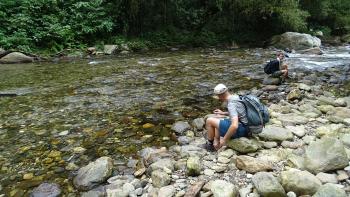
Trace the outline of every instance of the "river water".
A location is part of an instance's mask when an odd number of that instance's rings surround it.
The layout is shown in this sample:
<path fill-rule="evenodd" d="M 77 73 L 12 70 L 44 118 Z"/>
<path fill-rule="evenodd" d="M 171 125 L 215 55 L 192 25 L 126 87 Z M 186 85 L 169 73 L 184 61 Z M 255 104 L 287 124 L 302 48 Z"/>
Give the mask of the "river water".
<path fill-rule="evenodd" d="M 169 52 L 156 52 L 99 59 L 89 59 L 27 64 L 0 65 L 0 94 L 9 93 L 18 94 L 14 97 L 0 97 L 0 189 L 0 193 L 12 194 L 16 196 L 27 195 L 32 188 L 44 181 L 52 181 L 60 184 L 65 193 L 75 193 L 71 180 L 75 172 L 67 170 L 67 163 L 74 163 L 80 167 L 102 156 L 109 156 L 122 163 L 133 157 L 138 150 L 150 146 L 169 146 L 175 143 L 171 128 L 172 123 L 180 120 L 191 121 L 208 113 L 219 104 L 212 96 L 212 88 L 218 83 L 225 83 L 233 92 L 260 88 L 264 74 L 262 70 L 263 64 L 274 57 L 274 51 L 265 49 L 245 49 L 231 50 L 209 49 L 196 49 L 192 50 Z M 313 55 L 291 54 L 288 61 L 291 71 L 301 69 L 321 72 L 329 67 L 350 65 L 350 47 L 325 48 L 325 54 L 320 56 Z"/>

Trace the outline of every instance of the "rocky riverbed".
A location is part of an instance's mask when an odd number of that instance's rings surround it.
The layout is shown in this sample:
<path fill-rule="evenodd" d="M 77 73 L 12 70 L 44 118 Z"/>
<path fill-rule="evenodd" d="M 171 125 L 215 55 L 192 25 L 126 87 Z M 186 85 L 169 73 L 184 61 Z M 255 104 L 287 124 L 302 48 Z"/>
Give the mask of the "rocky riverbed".
<path fill-rule="evenodd" d="M 180 73 L 171 79 L 180 85 L 178 98 L 165 91 L 156 92 L 150 91 L 134 92 L 136 96 L 145 94 L 154 99 L 158 97 L 150 109 L 147 104 L 137 105 L 153 113 L 146 112 L 143 119 L 131 114 L 127 117 L 111 115 L 111 120 L 102 111 L 112 107 L 127 107 L 128 101 L 123 102 L 134 88 L 116 90 L 107 86 L 119 84 L 114 81 L 119 76 L 107 77 L 94 77 L 86 82 L 70 85 L 72 91 L 62 93 L 58 83 L 47 83 L 42 96 L 48 96 L 60 92 L 64 97 L 48 97 L 49 101 L 57 105 L 43 107 L 37 103 L 24 105 L 26 98 L 18 98 L 15 102 L 8 97 L 4 102 L 15 108 L 19 113 L 7 111 L 2 113 L 5 122 L 0 125 L 1 137 L 6 143 L 0 147 L 4 155 L 0 156 L 2 174 L 9 175 L 1 178 L 0 195 L 17 196 L 29 195 L 36 196 L 192 196 L 204 196 L 330 196 L 346 196 L 350 194 L 349 167 L 350 149 L 350 107 L 349 86 L 350 64 L 345 61 L 329 66 L 319 66 L 315 69 L 310 69 L 297 63 L 303 58 L 297 54 L 289 60 L 292 68 L 293 78 L 280 85 L 259 85 L 265 76 L 261 73 L 262 61 L 266 56 L 262 49 L 235 52 L 236 56 L 230 57 L 231 53 L 212 50 L 198 56 L 206 60 L 199 62 L 186 56 L 176 60 L 182 64 L 173 66 L 185 68 L 190 81 L 179 80 Z M 211 96 L 211 89 L 216 83 L 225 81 L 234 92 L 256 94 L 270 107 L 271 120 L 262 133 L 251 138 L 243 138 L 231 141 L 225 148 L 213 153 L 205 151 L 200 145 L 206 142 L 203 137 L 205 133 L 203 116 L 218 104 Z M 172 75 L 171 65 L 166 65 L 164 73 L 151 75 L 129 68 L 114 71 L 126 73 L 128 77 L 120 76 L 127 85 L 144 84 L 136 78 L 147 76 L 145 85 L 151 88 L 162 86 Z M 144 59 L 137 58 L 138 65 L 148 65 L 148 70 L 158 66 L 161 59 Z M 43 102 L 33 89 L 21 89 L 30 99 L 37 98 L 39 102 Z M 58 126 L 57 122 L 66 116 L 72 119 Z M 19 140 L 27 145 L 22 145 L 10 137 L 11 132 Z M 41 106 L 43 110 L 31 108 L 30 114 L 27 106 Z M 115 68 L 112 64 L 107 64 L 107 73 Z M 36 120 L 37 115 L 52 118 Z M 308 66 L 311 66 L 310 59 L 318 57 L 308 56 Z M 47 133 L 46 129 L 39 125 L 45 125 L 52 131 Z M 232 73 L 241 80 L 233 81 Z M 238 65 L 233 73 L 231 65 Z M 22 139 L 21 134 L 33 139 Z M 137 97 L 132 97 L 137 101 L 145 101 Z M 101 97 L 95 96 L 96 92 L 105 96 Z M 97 111 L 97 116 L 88 117 Z M 135 131 L 125 136 L 126 131 Z M 221 81 L 215 78 L 222 75 Z M 60 105 L 63 99 L 66 105 Z M 23 104 L 17 108 L 14 104 Z M 102 89 L 98 84 L 105 84 Z M 190 61 L 197 62 L 191 66 Z M 220 72 L 212 73 L 218 68 Z M 126 151 L 127 147 L 135 147 Z M 80 110 L 87 110 L 85 114 Z M 73 121 L 80 117 L 80 121 Z M 27 120 L 20 118 L 26 116 Z"/>
<path fill-rule="evenodd" d="M 204 119 L 200 118 L 195 119 L 191 122 L 176 122 L 173 128 L 178 134 L 182 134 L 177 145 L 166 148 L 145 148 L 139 152 L 140 158 L 136 163 L 134 160 L 134 174 L 117 174 L 112 176 L 112 159 L 107 157 L 101 158 L 79 170 L 74 180 L 75 186 L 83 190 L 89 190 L 83 196 L 173 196 L 243 196 L 318 196 L 350 196 L 350 164 L 350 97 L 337 97 L 324 89 L 323 83 L 314 82 L 314 84 L 306 84 L 298 82 L 292 82 L 275 88 L 269 87 L 269 95 L 277 94 L 284 91 L 284 96 L 276 104 L 268 103 L 272 119 L 261 134 L 250 138 L 243 138 L 232 140 L 228 145 L 217 152 L 210 153 L 200 147 L 205 142 L 202 136 Z M 96 184 L 96 180 L 103 184 L 93 189 Z M 348 77 L 350 73 L 349 66 L 345 71 Z"/>

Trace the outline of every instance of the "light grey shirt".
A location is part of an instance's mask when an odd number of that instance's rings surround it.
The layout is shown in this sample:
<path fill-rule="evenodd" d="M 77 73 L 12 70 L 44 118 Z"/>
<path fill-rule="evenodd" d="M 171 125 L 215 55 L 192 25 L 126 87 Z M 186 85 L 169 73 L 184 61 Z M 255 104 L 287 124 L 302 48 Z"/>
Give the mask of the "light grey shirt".
<path fill-rule="evenodd" d="M 238 116 L 239 121 L 243 123 L 244 124 L 248 124 L 247 115 L 245 107 L 243 103 L 238 100 L 240 100 L 238 95 L 231 95 L 229 99 L 228 98 L 227 107 L 229 114 L 230 118 L 232 118 Z"/>

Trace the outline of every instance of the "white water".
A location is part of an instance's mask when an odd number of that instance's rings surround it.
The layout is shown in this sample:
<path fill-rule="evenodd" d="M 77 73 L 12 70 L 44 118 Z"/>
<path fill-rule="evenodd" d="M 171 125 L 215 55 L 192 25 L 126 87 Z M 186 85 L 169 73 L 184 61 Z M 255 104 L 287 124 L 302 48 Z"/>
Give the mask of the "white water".
<path fill-rule="evenodd" d="M 320 55 L 316 55 L 302 54 L 294 53 L 288 54 L 290 57 L 286 59 L 286 63 L 290 66 L 291 69 L 296 68 L 306 68 L 312 70 L 323 70 L 327 68 L 337 66 L 346 65 L 350 64 L 350 46 L 342 46 L 340 47 L 324 48 L 323 50 L 324 54 Z"/>

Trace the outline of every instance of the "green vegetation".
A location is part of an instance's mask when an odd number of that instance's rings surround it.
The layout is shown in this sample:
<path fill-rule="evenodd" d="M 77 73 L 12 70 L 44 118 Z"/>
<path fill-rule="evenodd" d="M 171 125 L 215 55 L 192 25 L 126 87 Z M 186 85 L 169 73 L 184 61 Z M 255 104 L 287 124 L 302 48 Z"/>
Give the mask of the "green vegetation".
<path fill-rule="evenodd" d="M 47 49 L 54 53 L 67 48 L 79 48 L 93 45 L 127 43 L 135 50 L 179 44 L 193 46 L 213 45 L 220 43 L 228 43 L 232 41 L 244 43 L 255 43 L 265 40 L 273 35 L 289 31 L 307 32 L 321 30 L 327 35 L 342 35 L 350 32 L 350 5 L 347 0 L 214 0 L 1 0 L 0 5 L 0 46 L 6 49 L 16 49 L 24 51 L 31 51 L 41 49 Z"/>

